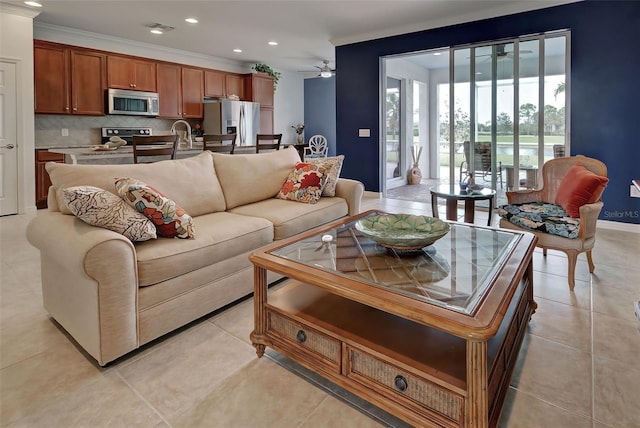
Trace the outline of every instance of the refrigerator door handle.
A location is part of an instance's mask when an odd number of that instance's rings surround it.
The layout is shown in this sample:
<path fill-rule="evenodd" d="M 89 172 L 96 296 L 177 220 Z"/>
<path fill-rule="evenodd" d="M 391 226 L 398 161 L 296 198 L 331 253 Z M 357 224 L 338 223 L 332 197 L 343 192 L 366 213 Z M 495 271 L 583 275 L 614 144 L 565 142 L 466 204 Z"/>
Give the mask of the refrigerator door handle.
<path fill-rule="evenodd" d="M 239 129 L 240 145 L 242 146 L 246 145 L 246 133 L 245 120 L 245 116 L 244 105 L 240 105 Z"/>

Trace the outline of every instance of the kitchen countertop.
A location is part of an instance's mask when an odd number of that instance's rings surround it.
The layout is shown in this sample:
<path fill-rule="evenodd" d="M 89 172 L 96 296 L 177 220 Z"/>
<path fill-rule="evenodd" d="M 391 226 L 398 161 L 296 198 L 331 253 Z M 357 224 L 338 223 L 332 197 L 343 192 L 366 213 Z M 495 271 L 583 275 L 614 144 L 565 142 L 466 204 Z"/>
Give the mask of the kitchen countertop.
<path fill-rule="evenodd" d="M 84 147 L 64 148 L 57 147 L 48 149 L 48 151 L 53 153 L 64 154 L 66 162 L 76 164 L 80 162 L 89 163 L 93 160 L 131 158 L 133 150 L 131 146 L 124 146 L 117 149 L 108 151 L 94 150 L 89 146 Z M 183 146 L 179 146 L 176 153 L 176 157 L 185 157 L 194 156 L 202 152 L 202 145 L 194 145 L 190 148 Z"/>

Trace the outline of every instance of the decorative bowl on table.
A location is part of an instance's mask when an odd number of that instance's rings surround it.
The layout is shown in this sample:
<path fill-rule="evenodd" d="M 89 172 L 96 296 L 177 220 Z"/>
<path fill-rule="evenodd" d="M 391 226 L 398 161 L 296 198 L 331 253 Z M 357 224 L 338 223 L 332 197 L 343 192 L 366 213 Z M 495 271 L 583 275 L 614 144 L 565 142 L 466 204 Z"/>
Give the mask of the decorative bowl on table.
<path fill-rule="evenodd" d="M 485 188 L 484 187 L 482 184 L 470 184 L 472 185 L 468 185 L 468 189 L 472 191 L 479 191 Z"/>
<path fill-rule="evenodd" d="M 404 214 L 382 214 L 371 216 L 358 220 L 355 225 L 356 229 L 369 238 L 378 244 L 385 247 L 401 250 L 418 250 L 430 245 L 447 234 L 450 228 L 449 224 L 441 220 L 427 216 Z"/>

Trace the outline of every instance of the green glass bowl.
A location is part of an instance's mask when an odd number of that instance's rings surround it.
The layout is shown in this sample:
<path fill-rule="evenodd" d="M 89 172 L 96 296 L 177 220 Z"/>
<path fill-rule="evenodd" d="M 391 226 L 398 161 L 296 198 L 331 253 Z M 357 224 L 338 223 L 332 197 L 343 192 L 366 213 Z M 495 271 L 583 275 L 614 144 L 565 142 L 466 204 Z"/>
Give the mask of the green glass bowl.
<path fill-rule="evenodd" d="M 404 214 L 383 214 L 371 216 L 358 220 L 355 225 L 356 229 L 380 245 L 385 247 L 403 250 L 415 250 L 423 248 L 430 245 L 447 234 L 450 229 L 449 224 L 439 219 L 427 216 Z"/>

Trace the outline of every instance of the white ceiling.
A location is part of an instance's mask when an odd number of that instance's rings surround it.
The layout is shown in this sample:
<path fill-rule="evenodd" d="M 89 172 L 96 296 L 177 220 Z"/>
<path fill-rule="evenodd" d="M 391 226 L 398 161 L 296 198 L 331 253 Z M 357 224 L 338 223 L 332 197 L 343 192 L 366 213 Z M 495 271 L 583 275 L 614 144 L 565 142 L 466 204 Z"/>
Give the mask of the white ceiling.
<path fill-rule="evenodd" d="M 39 0 L 43 7 L 35 22 L 64 27 L 221 58 L 236 60 L 248 64 L 263 62 L 280 70 L 313 71 L 326 59 L 330 60 L 330 66 L 335 67 L 334 46 L 393 35 L 569 3 L 576 0 L 394 0 L 383 1 L 355 0 L 349 1 L 327 0 L 252 1 L 244 0 L 209 1 L 165 0 L 128 1 L 116 0 L 105 1 L 95 0 Z M 145 25 L 159 23 L 175 27 L 173 31 L 160 35 L 151 34 Z M 23 1 L 1 0 L 1 3 L 24 6 Z M 183 20 L 192 16 L 199 20 L 199 24 L 188 24 Z M 277 41 L 279 46 L 268 46 L 267 41 Z M 244 51 L 239 54 L 233 52 L 234 47 Z"/>

